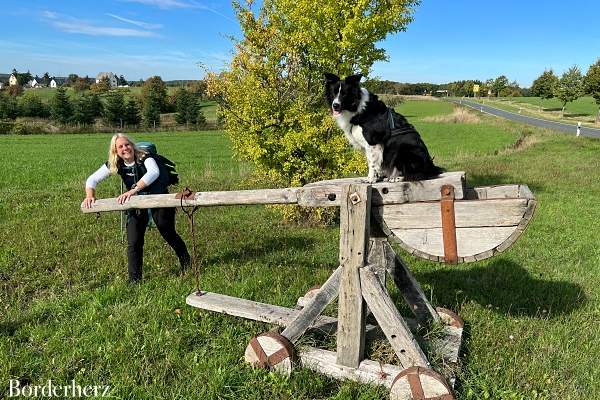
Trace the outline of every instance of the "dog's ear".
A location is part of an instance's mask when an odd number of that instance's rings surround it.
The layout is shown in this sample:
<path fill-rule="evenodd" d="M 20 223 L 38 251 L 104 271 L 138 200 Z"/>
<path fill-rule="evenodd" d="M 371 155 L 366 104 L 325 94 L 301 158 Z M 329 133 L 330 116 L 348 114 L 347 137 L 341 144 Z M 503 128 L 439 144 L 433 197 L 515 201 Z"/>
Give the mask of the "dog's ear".
<path fill-rule="evenodd" d="M 324 73 L 324 76 L 326 83 L 335 83 L 339 81 L 340 79 L 337 75 L 330 73 Z"/>
<path fill-rule="evenodd" d="M 359 74 L 355 75 L 349 76 L 345 78 L 345 82 L 352 85 L 358 85 L 363 75 L 362 74 Z"/>

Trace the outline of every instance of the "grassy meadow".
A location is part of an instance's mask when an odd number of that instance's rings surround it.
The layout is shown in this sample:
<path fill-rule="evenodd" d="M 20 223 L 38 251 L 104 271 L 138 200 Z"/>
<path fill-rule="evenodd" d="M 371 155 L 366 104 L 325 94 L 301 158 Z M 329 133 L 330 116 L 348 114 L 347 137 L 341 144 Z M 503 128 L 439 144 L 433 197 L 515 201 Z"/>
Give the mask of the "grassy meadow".
<path fill-rule="evenodd" d="M 566 104 L 564 114 L 562 112 L 562 103 L 558 98 L 544 99 L 537 97 L 521 97 L 489 98 L 473 99 L 498 108 L 539 118 L 560 121 L 568 123 L 575 123 L 580 122 L 585 125 L 597 128 L 596 118 L 598 114 L 599 107 L 594 98 L 590 96 L 585 96 Z"/>
<path fill-rule="evenodd" d="M 121 242 L 120 214 L 84 215 L 79 211 L 84 181 L 106 158 L 109 134 L 0 136 L 4 164 L 0 179 L 0 397 L 7 397 L 10 379 L 19 379 L 22 384 L 44 385 L 50 378 L 56 385 L 110 385 L 113 399 L 387 399 L 387 390 L 329 378 L 298 367 L 289 378 L 247 366 L 242 358 L 250 337 L 269 329 L 270 325 L 190 308 L 184 298 L 195 289 L 193 273 L 178 275 L 177 259 L 155 229 L 146 234 L 143 282 L 136 286 L 127 284 L 126 245 Z M 600 324 L 600 209 L 597 205 L 599 192 L 600 141 L 569 136 L 481 116 L 466 123 L 443 122 L 455 107 L 447 102 L 407 102 L 397 107 L 420 131 L 437 163 L 451 170 L 466 170 L 469 185 L 527 183 L 539 202 L 536 214 L 526 232 L 511 249 L 490 259 L 474 263 L 448 266 L 413 258 L 398 249 L 435 305 L 453 309 L 467 321 L 457 399 L 596 399 L 600 390 Z M 215 292 L 290 307 L 312 286 L 323 282 L 338 264 L 338 226 L 322 227 L 285 226 L 274 209 L 260 206 L 202 208 L 195 213 L 198 248 L 201 263 L 200 288 Z M 227 136 L 219 132 L 168 132 L 134 135 L 134 139 L 155 141 L 160 152 L 176 162 L 183 186 L 203 191 L 249 188 L 250 165 L 233 160 Z M 112 197 L 118 194 L 120 183 L 115 176 L 99 185 L 98 197 Z M 191 241 L 185 216 L 177 212 L 178 230 L 190 246 Z M 384 357 L 371 346 L 368 358 Z M 307 335 L 300 343 L 317 340 Z"/>

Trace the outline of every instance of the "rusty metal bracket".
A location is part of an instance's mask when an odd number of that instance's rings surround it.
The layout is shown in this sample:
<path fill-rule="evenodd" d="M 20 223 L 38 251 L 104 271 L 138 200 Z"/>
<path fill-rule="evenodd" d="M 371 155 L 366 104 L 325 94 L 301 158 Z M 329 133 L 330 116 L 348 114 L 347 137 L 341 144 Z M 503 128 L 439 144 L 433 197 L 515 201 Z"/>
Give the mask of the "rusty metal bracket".
<path fill-rule="evenodd" d="M 450 185 L 444 185 L 441 189 L 441 216 L 445 263 L 456 264 L 458 261 L 457 246 L 454 200 L 455 201 L 454 187 Z"/>
<path fill-rule="evenodd" d="M 186 188 L 182 191 L 177 193 L 175 197 L 176 199 L 189 200 L 194 200 L 195 198 L 196 192 L 191 191 L 189 188 Z"/>

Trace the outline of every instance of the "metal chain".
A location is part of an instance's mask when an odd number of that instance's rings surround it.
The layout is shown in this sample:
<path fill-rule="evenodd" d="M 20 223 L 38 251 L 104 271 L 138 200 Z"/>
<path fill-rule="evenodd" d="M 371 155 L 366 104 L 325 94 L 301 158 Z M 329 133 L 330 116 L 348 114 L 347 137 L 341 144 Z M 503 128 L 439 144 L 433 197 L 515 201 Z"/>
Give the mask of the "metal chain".
<path fill-rule="evenodd" d="M 180 192 L 180 205 L 183 212 L 187 215 L 188 219 L 190 233 L 192 241 L 192 248 L 191 263 L 195 278 L 196 292 L 198 294 L 200 294 L 200 273 L 196 256 L 196 240 L 194 218 L 194 214 L 198 207 L 199 206 L 190 207 L 186 207 L 192 209 L 190 210 L 186 209 L 183 204 L 185 193 L 191 192 L 189 188 L 187 187 Z"/>

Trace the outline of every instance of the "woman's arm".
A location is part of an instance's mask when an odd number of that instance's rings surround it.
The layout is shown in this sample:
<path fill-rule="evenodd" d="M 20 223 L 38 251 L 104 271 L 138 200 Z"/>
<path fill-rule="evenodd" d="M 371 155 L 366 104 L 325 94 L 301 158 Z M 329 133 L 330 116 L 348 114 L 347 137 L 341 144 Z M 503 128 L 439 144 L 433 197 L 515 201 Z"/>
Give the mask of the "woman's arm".
<path fill-rule="evenodd" d="M 110 172 L 107 166 L 104 163 L 100 168 L 87 178 L 86 182 L 85 187 L 86 196 L 82 203 L 82 207 L 86 208 L 90 208 L 93 203 L 96 200 L 95 195 L 95 189 L 98 183 L 110 176 Z"/>

